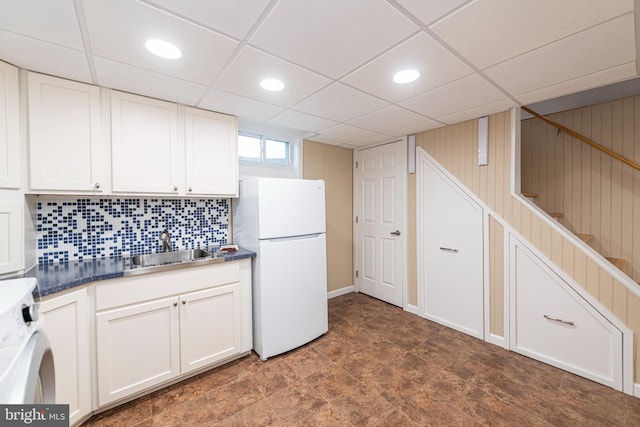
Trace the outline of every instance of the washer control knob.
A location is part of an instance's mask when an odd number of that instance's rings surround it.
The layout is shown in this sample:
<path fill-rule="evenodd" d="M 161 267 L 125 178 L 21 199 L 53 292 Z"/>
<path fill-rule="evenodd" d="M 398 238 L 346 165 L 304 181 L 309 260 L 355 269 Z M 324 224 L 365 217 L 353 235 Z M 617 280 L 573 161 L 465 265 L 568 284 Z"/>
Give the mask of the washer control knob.
<path fill-rule="evenodd" d="M 23 305 L 22 310 L 22 315 L 24 322 L 28 324 L 37 320 L 38 320 L 38 312 L 36 306 L 32 304 L 33 305 L 26 306 L 28 305 Z"/>

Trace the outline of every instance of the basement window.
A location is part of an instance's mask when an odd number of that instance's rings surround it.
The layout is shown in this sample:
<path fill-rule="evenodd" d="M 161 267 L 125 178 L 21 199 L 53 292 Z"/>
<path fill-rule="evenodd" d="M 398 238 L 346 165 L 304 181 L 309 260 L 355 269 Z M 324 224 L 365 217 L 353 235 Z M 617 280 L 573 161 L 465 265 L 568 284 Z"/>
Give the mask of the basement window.
<path fill-rule="evenodd" d="M 238 136 L 238 152 L 239 160 L 247 163 L 267 165 L 290 165 L 290 146 L 289 142 L 270 138 L 260 135 L 255 135 L 240 133 Z"/>

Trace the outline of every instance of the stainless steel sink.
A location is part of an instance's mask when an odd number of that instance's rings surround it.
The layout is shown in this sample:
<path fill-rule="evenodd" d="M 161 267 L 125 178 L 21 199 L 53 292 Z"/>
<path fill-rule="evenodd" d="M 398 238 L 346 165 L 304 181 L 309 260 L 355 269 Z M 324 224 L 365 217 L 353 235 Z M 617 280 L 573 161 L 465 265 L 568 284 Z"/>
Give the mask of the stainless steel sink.
<path fill-rule="evenodd" d="M 138 255 L 125 259 L 124 272 L 124 276 L 180 268 L 189 266 L 192 262 L 198 262 L 198 264 L 207 264 L 211 263 L 224 262 L 224 257 L 213 255 L 210 252 L 199 249 L 194 249 L 190 250 L 185 250 Z"/>
<path fill-rule="evenodd" d="M 161 252 L 150 254 L 146 254 L 134 256 L 131 259 L 132 265 L 145 267 L 166 264 L 178 262 L 193 261 L 204 258 L 208 258 L 212 256 L 209 252 L 199 249 L 195 249 L 191 250 L 186 250 L 167 252 Z"/>

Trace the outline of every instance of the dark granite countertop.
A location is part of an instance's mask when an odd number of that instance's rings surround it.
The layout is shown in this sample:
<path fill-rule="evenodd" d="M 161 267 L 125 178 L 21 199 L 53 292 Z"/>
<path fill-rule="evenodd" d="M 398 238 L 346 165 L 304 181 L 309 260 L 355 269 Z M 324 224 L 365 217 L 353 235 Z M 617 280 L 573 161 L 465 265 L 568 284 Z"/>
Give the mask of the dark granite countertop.
<path fill-rule="evenodd" d="M 23 277 L 33 277 L 37 279 L 41 298 L 42 297 L 73 288 L 87 283 L 121 277 L 123 277 L 124 271 L 124 258 L 109 258 L 105 259 L 94 259 L 79 261 L 71 261 L 66 263 L 48 264 L 43 264 L 36 266 L 23 275 Z M 256 252 L 240 248 L 237 252 L 233 252 L 219 255 L 225 257 L 225 262 L 248 258 L 252 258 L 256 256 Z"/>

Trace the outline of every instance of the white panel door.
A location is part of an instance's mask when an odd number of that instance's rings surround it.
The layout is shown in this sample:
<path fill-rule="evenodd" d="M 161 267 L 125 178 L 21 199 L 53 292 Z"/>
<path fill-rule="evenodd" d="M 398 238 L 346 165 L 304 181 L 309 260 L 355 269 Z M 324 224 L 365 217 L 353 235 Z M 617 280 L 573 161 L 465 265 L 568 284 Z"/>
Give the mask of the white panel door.
<path fill-rule="evenodd" d="M 180 374 L 178 297 L 171 297 L 100 312 L 96 314 L 98 402 L 100 406 L 104 405 L 173 378 Z"/>
<path fill-rule="evenodd" d="M 182 374 L 206 365 L 210 364 L 241 352 L 242 336 L 242 326 L 240 284 L 233 284 L 187 294 L 180 296 L 180 325 L 181 369 Z"/>
<path fill-rule="evenodd" d="M 402 306 L 403 298 L 405 259 L 405 217 L 404 178 L 406 173 L 405 152 L 406 143 L 401 141 L 357 151 L 356 184 L 356 248 L 357 290 L 374 297 L 398 306 Z"/>
<path fill-rule="evenodd" d="M 418 285 L 424 287 L 424 316 L 435 321 L 478 338 L 484 338 L 483 318 L 483 212 L 481 207 L 470 198 L 450 180 L 427 162 L 420 162 L 421 171 L 420 176 L 422 193 L 418 196 L 424 199 L 424 215 L 416 220 L 421 222 L 423 233 L 423 258 L 417 261 L 424 264 L 424 282 Z"/>
<path fill-rule="evenodd" d="M 102 152 L 100 114 L 100 91 L 99 87 L 29 72 L 28 81 L 29 121 L 29 162 L 30 190 L 100 192 L 102 187 Z"/>
<path fill-rule="evenodd" d="M 18 68 L 0 61 L 0 188 L 19 188 L 21 183 L 20 169 L 21 161 L 19 129 L 19 106 L 18 83 Z"/>
<path fill-rule="evenodd" d="M 179 147 L 177 125 L 177 105 L 172 103 L 115 91 L 111 91 L 112 157 L 112 191 L 117 192 L 129 192 L 179 194 Z"/>
<path fill-rule="evenodd" d="M 53 354 L 55 369 L 55 390 L 56 404 L 69 404 L 69 419 L 71 426 L 91 412 L 92 408 L 91 393 L 91 360 L 88 298 L 86 288 L 64 295 L 46 300 L 41 303 L 40 308 L 44 321 L 44 330 L 48 337 Z"/>
<path fill-rule="evenodd" d="M 622 333 L 536 256 L 516 240 L 512 238 L 511 251 L 511 293 L 510 349 L 622 391 L 623 386 L 622 345 Z"/>
<path fill-rule="evenodd" d="M 185 112 L 186 177 L 186 194 L 203 195 L 216 195 L 230 197 L 236 197 L 238 193 L 237 125 L 236 117 L 194 108 L 186 107 Z"/>

